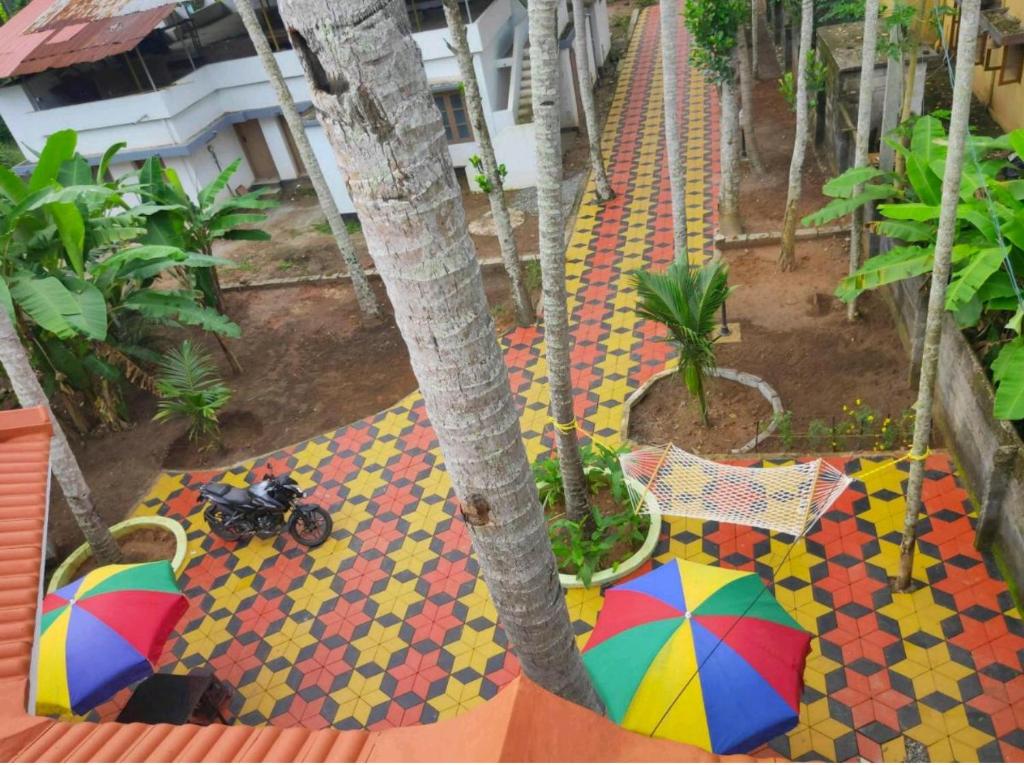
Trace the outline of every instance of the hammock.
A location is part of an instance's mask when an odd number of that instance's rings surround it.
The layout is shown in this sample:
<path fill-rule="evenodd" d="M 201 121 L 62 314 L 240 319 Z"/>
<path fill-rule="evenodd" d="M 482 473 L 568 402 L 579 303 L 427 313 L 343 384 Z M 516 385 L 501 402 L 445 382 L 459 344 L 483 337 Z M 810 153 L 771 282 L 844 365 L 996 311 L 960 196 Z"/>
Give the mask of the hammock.
<path fill-rule="evenodd" d="M 700 458 L 670 444 L 663 447 L 644 447 L 619 456 L 632 500 L 637 508 L 664 514 L 759 527 L 799 537 L 806 533 L 833 504 L 853 480 L 821 459 L 784 467 L 752 468 L 725 465 Z"/>

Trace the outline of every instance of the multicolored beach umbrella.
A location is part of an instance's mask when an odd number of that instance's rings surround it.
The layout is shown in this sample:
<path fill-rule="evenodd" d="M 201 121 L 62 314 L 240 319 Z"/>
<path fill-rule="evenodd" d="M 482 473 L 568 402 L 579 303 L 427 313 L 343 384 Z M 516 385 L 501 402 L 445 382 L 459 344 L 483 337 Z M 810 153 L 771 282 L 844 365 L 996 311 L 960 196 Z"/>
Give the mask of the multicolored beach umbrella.
<path fill-rule="evenodd" d="M 674 560 L 648 573 L 608 590 L 597 622 L 582 657 L 610 718 L 631 731 L 688 743 L 719 754 L 745 753 L 797 724 L 804 668 L 812 637 L 785 612 L 756 574 Z"/>
<path fill-rule="evenodd" d="M 169 560 L 141 564 L 104 566 L 49 594 L 43 599 L 39 643 L 37 698 L 37 714 L 81 714 L 106 700 L 119 690 L 150 675 L 174 626 L 187 609 L 187 599 L 181 594 Z"/>

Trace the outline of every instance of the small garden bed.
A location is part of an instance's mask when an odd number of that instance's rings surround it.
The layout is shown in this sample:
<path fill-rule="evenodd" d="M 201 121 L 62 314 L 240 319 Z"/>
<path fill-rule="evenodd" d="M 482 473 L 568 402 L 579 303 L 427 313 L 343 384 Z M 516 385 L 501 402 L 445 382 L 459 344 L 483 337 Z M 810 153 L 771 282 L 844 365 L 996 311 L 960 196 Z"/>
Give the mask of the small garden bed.
<path fill-rule="evenodd" d="M 631 499 L 618 457 L 621 451 L 598 445 L 586 445 L 580 449 L 591 501 L 589 513 L 577 521 L 567 517 L 561 471 L 557 457 L 553 455 L 536 463 L 534 469 L 539 494 L 545 510 L 549 533 L 563 587 L 586 587 L 606 584 L 630 573 L 651 557 L 660 527 L 660 518 L 638 513 Z"/>
<path fill-rule="evenodd" d="M 124 564 L 143 563 L 168 559 L 177 575 L 185 568 L 187 553 L 187 537 L 182 526 L 177 521 L 161 516 L 148 516 L 128 519 L 112 526 L 110 530 L 121 549 Z M 88 545 L 81 545 L 54 571 L 49 583 L 48 592 L 52 592 L 100 567 Z"/>
<path fill-rule="evenodd" d="M 706 384 L 709 426 L 703 424 L 699 402 L 692 396 L 672 369 L 668 374 L 650 380 L 650 387 L 642 388 L 630 402 L 626 435 L 633 442 L 652 445 L 673 443 L 690 452 L 711 454 L 731 452 L 742 448 L 759 433 L 763 434 L 773 422 L 773 406 L 758 388 L 717 376 L 709 377 Z"/>

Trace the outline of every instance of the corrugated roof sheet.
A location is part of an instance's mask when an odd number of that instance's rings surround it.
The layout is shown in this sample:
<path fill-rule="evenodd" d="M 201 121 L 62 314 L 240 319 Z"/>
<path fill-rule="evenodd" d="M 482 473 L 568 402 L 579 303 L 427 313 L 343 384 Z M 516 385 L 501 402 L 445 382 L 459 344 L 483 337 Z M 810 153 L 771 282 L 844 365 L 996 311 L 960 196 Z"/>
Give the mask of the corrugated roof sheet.
<path fill-rule="evenodd" d="M 173 10 L 175 4 L 150 0 L 34 0 L 0 28 L 0 77 L 24 75 L 101 59 L 131 50 Z"/>

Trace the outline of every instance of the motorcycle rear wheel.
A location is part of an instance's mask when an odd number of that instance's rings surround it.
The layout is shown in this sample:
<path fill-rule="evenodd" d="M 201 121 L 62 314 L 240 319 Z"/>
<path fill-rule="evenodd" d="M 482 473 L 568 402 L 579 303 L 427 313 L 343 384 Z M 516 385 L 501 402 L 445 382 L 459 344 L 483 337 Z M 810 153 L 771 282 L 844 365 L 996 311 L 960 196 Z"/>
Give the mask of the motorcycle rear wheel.
<path fill-rule="evenodd" d="M 296 541 L 305 546 L 312 548 L 320 546 L 330 537 L 333 527 L 333 522 L 331 517 L 325 510 L 318 506 L 307 506 L 301 510 L 294 511 L 289 523 L 289 532 Z"/>

